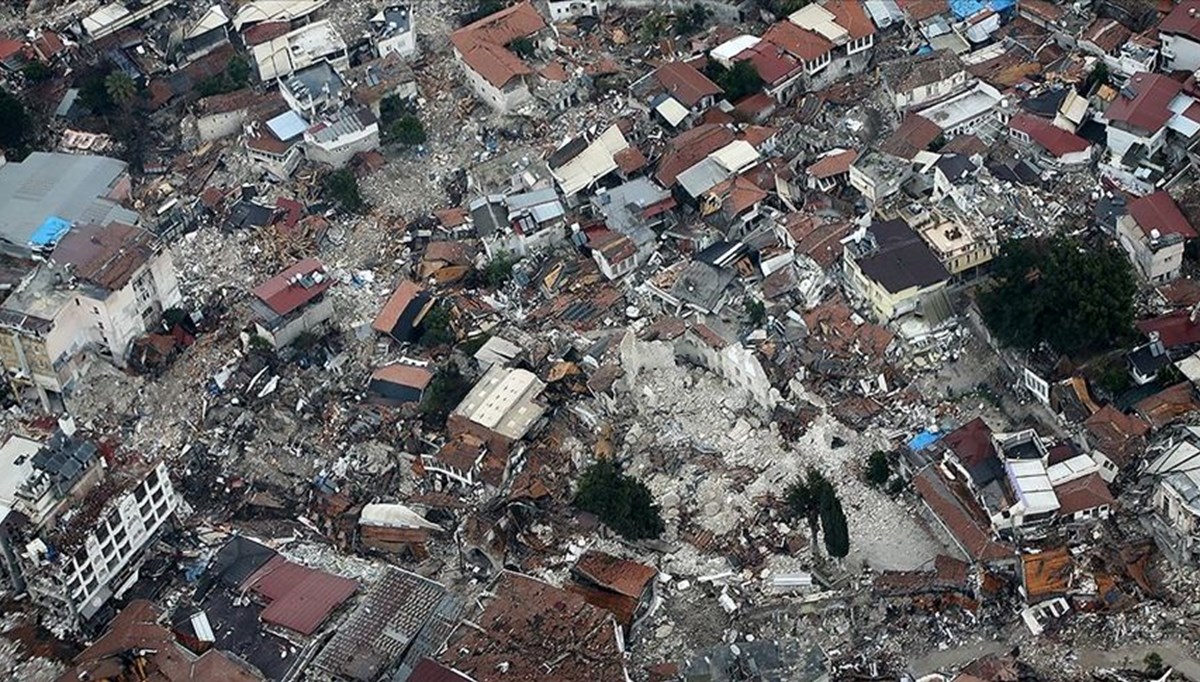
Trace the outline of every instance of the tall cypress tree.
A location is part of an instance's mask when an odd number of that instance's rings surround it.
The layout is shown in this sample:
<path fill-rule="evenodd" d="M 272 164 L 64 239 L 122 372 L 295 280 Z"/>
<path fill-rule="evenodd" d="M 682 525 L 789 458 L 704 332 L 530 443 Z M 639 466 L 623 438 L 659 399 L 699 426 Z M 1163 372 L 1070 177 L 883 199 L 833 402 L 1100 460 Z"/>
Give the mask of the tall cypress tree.
<path fill-rule="evenodd" d="M 824 488 L 821 503 L 821 523 L 825 548 L 830 556 L 839 559 L 844 558 L 849 553 L 849 541 L 847 521 L 840 501 L 831 486 Z"/>

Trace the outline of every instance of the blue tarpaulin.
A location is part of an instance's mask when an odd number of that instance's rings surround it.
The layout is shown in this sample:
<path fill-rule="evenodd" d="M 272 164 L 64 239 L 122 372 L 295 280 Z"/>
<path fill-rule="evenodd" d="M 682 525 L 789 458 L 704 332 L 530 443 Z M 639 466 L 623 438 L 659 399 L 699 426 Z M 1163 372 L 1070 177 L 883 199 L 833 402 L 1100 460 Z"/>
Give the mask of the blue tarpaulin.
<path fill-rule="evenodd" d="M 957 19 L 962 20 L 972 16 L 985 9 L 990 9 L 998 13 L 1003 13 L 1012 9 L 1016 4 L 1016 0 L 950 0 L 950 8 L 952 12 Z"/>
<path fill-rule="evenodd" d="M 926 430 L 919 433 L 908 442 L 908 447 L 915 452 L 923 449 L 937 442 L 941 437 L 941 433 L 934 433 Z"/>
<path fill-rule="evenodd" d="M 67 220 L 54 216 L 49 216 L 37 229 L 30 238 L 30 245 L 37 247 L 44 247 L 56 244 L 61 237 L 70 229 L 71 225 Z"/>

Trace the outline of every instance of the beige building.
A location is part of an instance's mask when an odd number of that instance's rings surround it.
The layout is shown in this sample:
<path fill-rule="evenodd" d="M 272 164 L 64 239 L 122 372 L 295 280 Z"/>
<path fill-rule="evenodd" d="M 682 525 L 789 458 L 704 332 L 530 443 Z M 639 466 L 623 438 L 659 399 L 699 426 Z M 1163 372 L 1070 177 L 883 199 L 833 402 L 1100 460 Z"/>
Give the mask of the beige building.
<path fill-rule="evenodd" d="M 946 220 L 929 225 L 920 231 L 921 236 L 935 255 L 953 278 L 968 279 L 977 274 L 980 268 L 990 262 L 999 250 L 995 244 L 974 235 L 965 227 L 954 221 Z"/>
<path fill-rule="evenodd" d="M 533 6 L 527 1 L 487 16 L 453 32 L 451 38 L 456 59 L 461 66 L 469 84 L 479 97 L 498 112 L 509 113 L 532 99 L 530 85 L 536 77 L 534 70 L 517 54 L 511 49 L 517 41 L 526 41 L 532 47 L 536 35 L 547 27 L 545 21 Z"/>
<path fill-rule="evenodd" d="M 162 311 L 178 304 L 181 298 L 170 254 L 153 235 L 143 229 L 118 223 L 101 226 L 92 224 L 74 227 L 61 239 L 49 258 L 21 283 L 0 308 L 0 357 L 17 391 L 32 390 L 46 410 L 61 410 L 61 397 L 71 389 L 79 368 L 77 360 L 81 351 L 92 350 L 122 366 L 132 342 L 160 322 Z"/>

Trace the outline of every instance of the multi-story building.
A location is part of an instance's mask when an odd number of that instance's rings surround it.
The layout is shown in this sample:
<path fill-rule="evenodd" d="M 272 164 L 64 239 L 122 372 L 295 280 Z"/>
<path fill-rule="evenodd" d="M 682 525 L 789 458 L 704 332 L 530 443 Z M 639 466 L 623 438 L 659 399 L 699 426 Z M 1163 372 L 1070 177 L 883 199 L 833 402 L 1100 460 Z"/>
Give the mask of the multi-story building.
<path fill-rule="evenodd" d="M 0 544 L 0 573 L 15 592 L 27 594 L 63 621 L 76 627 L 90 619 L 113 597 L 118 597 L 135 581 L 146 549 L 177 509 L 180 501 L 161 462 L 135 474 L 107 472 L 97 446 L 59 431 L 43 445 L 19 436 L 11 437 L 0 450 Z"/>
<path fill-rule="evenodd" d="M 1200 0 L 1181 0 L 1159 24 L 1158 30 L 1164 71 L 1186 71 L 1193 72 L 1200 68 Z"/>
<path fill-rule="evenodd" d="M 529 2 L 522 2 L 485 17 L 450 34 L 456 58 L 460 64 L 470 86 L 483 101 L 501 113 L 511 112 L 532 99 L 530 86 L 534 81 L 534 70 L 509 47 L 520 41 L 526 41 L 532 47 L 535 36 L 546 27 L 545 21 Z"/>
<path fill-rule="evenodd" d="M 46 261 L 37 267 L 0 306 L 0 359 L 16 389 L 31 389 L 46 410 L 62 409 L 61 397 L 71 389 L 78 372 L 77 354 L 91 349 L 122 367 L 133 340 L 156 326 L 163 311 L 178 304 L 181 298 L 170 254 L 156 237 L 144 229 L 120 223 L 92 224 L 74 227 L 62 237 Z"/>
<path fill-rule="evenodd" d="M 882 323 L 913 312 L 919 312 L 933 324 L 948 316 L 950 311 L 944 290 L 951 275 L 922 239 L 902 219 L 876 223 L 848 242 L 844 251 L 844 264 L 848 288 L 866 301 L 874 317 Z"/>

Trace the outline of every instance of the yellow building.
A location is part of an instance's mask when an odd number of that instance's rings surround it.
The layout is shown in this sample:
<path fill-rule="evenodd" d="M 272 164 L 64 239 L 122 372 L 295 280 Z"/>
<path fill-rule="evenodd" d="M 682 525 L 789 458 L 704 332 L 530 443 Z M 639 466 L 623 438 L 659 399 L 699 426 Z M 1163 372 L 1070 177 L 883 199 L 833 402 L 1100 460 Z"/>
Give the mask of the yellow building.
<path fill-rule="evenodd" d="M 914 312 L 933 318 L 932 322 L 940 321 L 950 314 L 944 290 L 951 275 L 921 238 L 902 220 L 890 220 L 873 224 L 859 240 L 848 243 L 844 252 L 844 263 L 847 285 L 868 302 L 874 317 L 883 322 Z"/>

